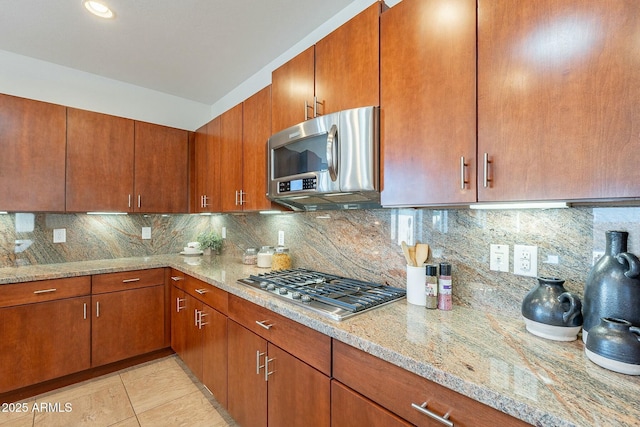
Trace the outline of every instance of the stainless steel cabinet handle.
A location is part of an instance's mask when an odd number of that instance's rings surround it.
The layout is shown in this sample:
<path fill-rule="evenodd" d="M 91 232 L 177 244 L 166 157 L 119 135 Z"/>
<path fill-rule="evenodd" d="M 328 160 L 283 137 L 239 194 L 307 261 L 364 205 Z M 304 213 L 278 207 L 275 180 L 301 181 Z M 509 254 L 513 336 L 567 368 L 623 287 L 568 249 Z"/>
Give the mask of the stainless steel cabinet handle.
<path fill-rule="evenodd" d="M 468 182 L 465 178 L 465 170 L 468 165 L 465 161 L 465 159 L 463 155 L 461 158 L 460 156 L 460 189 L 463 190 L 465 189 L 466 185 Z"/>
<path fill-rule="evenodd" d="M 129 194 L 128 197 L 128 207 L 131 208 L 131 194 Z"/>
<path fill-rule="evenodd" d="M 198 326 L 199 315 L 199 311 L 198 309 L 194 309 L 194 324 L 197 328 Z"/>
<path fill-rule="evenodd" d="M 178 314 L 181 310 L 186 308 L 186 306 L 183 306 L 179 305 L 183 302 L 186 302 L 186 299 L 176 298 L 176 312 L 178 312 Z"/>
<path fill-rule="evenodd" d="M 209 292 L 208 290 L 203 288 L 204 289 L 195 289 L 195 293 L 196 292 L 201 295 L 203 295 L 208 292 Z"/>
<path fill-rule="evenodd" d="M 32 293 L 37 294 L 51 293 L 57 291 L 57 289 L 55 288 L 50 288 L 52 289 L 37 290 Z"/>
<path fill-rule="evenodd" d="M 489 182 L 492 181 L 488 176 L 489 172 L 489 163 L 491 163 L 490 159 L 489 161 L 488 153 L 484 153 L 483 165 L 483 169 L 484 179 L 483 184 L 485 188 L 489 187 Z"/>
<path fill-rule="evenodd" d="M 453 427 L 454 423 L 448 419 L 451 413 L 446 413 L 443 417 L 427 409 L 427 402 L 424 402 L 421 406 L 412 402 L 411 407 L 417 410 L 423 414 L 449 427 Z"/>
<path fill-rule="evenodd" d="M 265 377 L 264 375 L 265 381 L 268 381 L 268 377 L 276 371 L 269 371 L 269 362 L 271 362 L 275 360 L 275 358 L 269 359 L 267 354 L 266 356 L 265 354 L 265 366 L 264 364 L 265 372 Z"/>
<path fill-rule="evenodd" d="M 319 113 L 317 107 L 319 105 L 323 105 L 323 103 L 318 101 L 317 98 L 317 96 L 314 96 L 314 109 L 313 107 L 314 113 L 314 118 L 319 116 L 323 114 L 321 114 Z"/>
<path fill-rule="evenodd" d="M 244 205 L 245 201 L 244 197 L 246 194 L 247 193 L 242 190 L 240 190 L 239 193 L 240 194 L 239 203 L 241 206 Z"/>
<path fill-rule="evenodd" d="M 83 305 L 83 319 L 86 320 L 87 318 L 87 305 L 85 302 Z"/>
<path fill-rule="evenodd" d="M 141 196 L 139 193 L 138 198 L 138 208 L 141 208 Z"/>
<path fill-rule="evenodd" d="M 96 318 L 99 318 L 100 316 L 100 303 L 98 302 L 96 302 Z"/>
<path fill-rule="evenodd" d="M 308 111 L 310 107 L 308 104 L 307 100 L 305 100 L 305 107 L 304 105 L 305 111 L 304 113 L 305 119 L 304 118 L 305 122 L 307 120 L 311 118 L 308 115 Z"/>
<path fill-rule="evenodd" d="M 236 206 L 239 205 L 239 199 L 238 197 L 239 193 L 236 189 L 235 194 L 235 204 Z"/>
<path fill-rule="evenodd" d="M 265 367 L 265 365 L 260 365 L 260 361 L 261 357 L 266 355 L 266 353 L 262 353 L 258 350 L 257 349 L 256 356 L 256 375 L 259 375 L 260 373 L 260 369 Z"/>
<path fill-rule="evenodd" d="M 175 282 L 184 280 L 184 277 L 180 276 L 171 276 L 171 280 L 175 281 L 177 281 Z"/>
<path fill-rule="evenodd" d="M 122 280 L 122 283 L 130 283 L 140 281 L 140 278 L 133 278 L 131 279 L 126 279 Z"/>
<path fill-rule="evenodd" d="M 204 311 L 199 311 L 198 318 L 198 328 L 201 329 L 203 328 L 201 327 L 208 324 L 208 322 L 203 322 L 203 317 L 209 316 L 207 315 L 209 314 L 202 312 Z"/>
<path fill-rule="evenodd" d="M 256 325 L 257 324 L 265 329 L 269 330 L 273 325 L 274 324 L 266 324 L 267 320 L 262 320 L 264 321 L 256 321 Z"/>

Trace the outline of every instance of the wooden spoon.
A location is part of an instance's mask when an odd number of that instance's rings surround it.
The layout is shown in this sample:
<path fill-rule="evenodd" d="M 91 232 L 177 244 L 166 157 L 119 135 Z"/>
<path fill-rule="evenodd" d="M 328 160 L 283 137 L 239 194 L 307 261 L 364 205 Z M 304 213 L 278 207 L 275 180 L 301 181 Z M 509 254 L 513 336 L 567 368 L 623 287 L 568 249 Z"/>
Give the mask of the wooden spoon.
<path fill-rule="evenodd" d="M 429 253 L 429 245 L 427 244 L 418 243 L 416 246 L 416 264 L 417 266 L 421 266 L 427 261 Z"/>
<path fill-rule="evenodd" d="M 403 242 L 402 240 L 401 245 L 402 249 L 408 266 L 415 266 L 415 264 L 410 255 L 409 248 L 404 240 Z"/>

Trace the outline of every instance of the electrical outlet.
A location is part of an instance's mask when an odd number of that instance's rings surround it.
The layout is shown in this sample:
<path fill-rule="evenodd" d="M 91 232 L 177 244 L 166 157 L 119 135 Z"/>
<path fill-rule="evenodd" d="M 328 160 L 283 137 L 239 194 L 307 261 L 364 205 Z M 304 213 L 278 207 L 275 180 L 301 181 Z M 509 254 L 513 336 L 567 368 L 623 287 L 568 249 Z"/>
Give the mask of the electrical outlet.
<path fill-rule="evenodd" d="M 509 272 L 509 245 L 497 244 L 490 244 L 490 270 L 494 271 Z"/>
<path fill-rule="evenodd" d="M 513 273 L 517 275 L 536 277 L 537 275 L 537 246 L 519 245 L 514 245 L 514 252 Z"/>
<path fill-rule="evenodd" d="M 280 246 L 284 246 L 284 232 L 285 231 L 281 230 L 279 231 L 278 232 L 278 245 Z"/>
<path fill-rule="evenodd" d="M 142 227 L 142 239 L 147 240 L 151 239 L 151 227 Z"/>
<path fill-rule="evenodd" d="M 222 239 L 226 239 L 227 235 L 227 232 L 226 227 L 223 226 L 221 230 L 221 235 Z"/>
<path fill-rule="evenodd" d="M 66 241 L 66 229 L 62 228 L 63 229 L 54 229 L 53 232 L 53 243 L 65 243 Z"/>

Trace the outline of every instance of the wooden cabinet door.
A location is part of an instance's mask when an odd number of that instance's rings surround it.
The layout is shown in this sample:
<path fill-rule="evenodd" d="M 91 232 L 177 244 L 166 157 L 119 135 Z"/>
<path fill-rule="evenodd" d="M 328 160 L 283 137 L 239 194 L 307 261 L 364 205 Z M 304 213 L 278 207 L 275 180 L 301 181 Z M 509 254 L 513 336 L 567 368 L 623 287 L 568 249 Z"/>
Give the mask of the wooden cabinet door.
<path fill-rule="evenodd" d="M 205 125 L 196 131 L 194 139 L 194 164 L 191 172 L 195 177 L 195 207 L 194 212 L 220 212 L 220 184 L 221 178 L 220 163 L 220 117 L 216 117 Z"/>
<path fill-rule="evenodd" d="M 476 65 L 476 0 L 404 0 L 381 15 L 381 21 L 381 201 L 383 206 L 411 206 L 476 202 L 476 98 L 475 87 Z"/>
<path fill-rule="evenodd" d="M 216 399 L 223 407 L 227 407 L 227 317 L 207 305 L 203 305 L 202 322 L 202 328 L 203 342 L 202 349 L 203 355 L 202 382 L 212 393 Z"/>
<path fill-rule="evenodd" d="M 67 108 L 67 159 L 66 182 L 66 211 L 106 211 L 129 212 L 133 206 L 134 126 L 133 120 L 82 110 Z"/>
<path fill-rule="evenodd" d="M 264 377 L 264 357 L 267 351 L 267 341 L 231 320 L 228 320 L 228 411 L 236 422 L 244 427 L 267 427 L 267 383 Z M 288 422 L 280 425 L 293 425 Z"/>
<path fill-rule="evenodd" d="M 379 19 L 383 2 L 376 2 L 356 16 L 319 41 L 315 46 L 315 93 L 317 100 L 322 104 L 317 107 L 320 114 L 327 114 L 351 108 L 380 105 L 379 60 L 380 23 Z"/>
<path fill-rule="evenodd" d="M 239 211 L 243 209 L 240 201 L 242 188 L 243 154 L 242 142 L 243 130 L 243 105 L 239 104 L 220 115 L 220 150 L 221 172 L 220 187 L 221 207 L 223 212 Z"/>
<path fill-rule="evenodd" d="M 150 213 L 186 213 L 188 209 L 188 131 L 142 122 L 135 122 L 135 161 L 134 192 L 135 198 L 134 211 Z"/>
<path fill-rule="evenodd" d="M 331 384 L 331 427 L 408 427 L 412 425 L 394 414 L 338 382 L 332 379 Z"/>
<path fill-rule="evenodd" d="M 266 197 L 267 187 L 267 142 L 271 134 L 271 85 L 263 89 L 244 101 L 243 112 L 243 165 L 242 188 L 244 193 L 243 202 L 243 211 L 267 210 L 271 208 L 271 201 Z"/>
<path fill-rule="evenodd" d="M 171 286 L 171 297 L 170 301 L 171 307 L 171 348 L 177 353 L 180 358 L 184 360 L 185 356 L 185 350 L 187 345 L 186 340 L 187 330 L 189 318 L 186 305 L 185 292 L 174 286 Z"/>
<path fill-rule="evenodd" d="M 330 427 L 330 379 L 326 376 L 273 344 L 269 343 L 268 348 L 268 395 L 268 425 L 283 426 L 318 427 Z"/>
<path fill-rule="evenodd" d="M 479 176 L 478 197 L 479 201 L 622 198 L 640 196 L 640 170 L 637 166 L 637 155 L 640 139 L 636 124 L 640 122 L 640 74 L 638 70 L 638 44 L 631 41 L 637 40 L 640 23 L 640 2 L 620 0 L 602 2 L 597 0 L 544 0 L 528 2 L 515 2 L 508 0 L 478 0 L 478 157 L 488 156 L 488 180 L 485 187 L 484 176 Z"/>
<path fill-rule="evenodd" d="M 39 211 L 64 212 L 65 187 L 66 108 L 62 106 L 0 94 L 0 151 L 2 155 L 2 164 L 0 168 L 0 210 L 30 212 Z"/>
<path fill-rule="evenodd" d="M 87 296 L 33 304 L 24 305 L 0 309 L 0 374 L 0 393 L 9 391 L 84 370 L 90 368 L 90 345 L 91 339 L 90 298 Z"/>
<path fill-rule="evenodd" d="M 92 324 L 92 367 L 98 366 L 154 351 L 162 348 L 164 344 L 164 286 L 153 286 L 142 288 L 97 295 L 92 296 L 93 319 Z"/>
<path fill-rule="evenodd" d="M 187 366 L 198 379 L 202 380 L 202 373 L 203 359 L 202 355 L 203 339 L 203 334 L 198 322 L 199 314 L 202 310 L 203 306 L 201 302 L 189 295 L 185 293 L 185 303 L 186 321 L 184 333 L 185 334 L 183 355 L 181 357 Z"/>
<path fill-rule="evenodd" d="M 313 45 L 272 72 L 272 134 L 299 123 L 312 116 L 312 111 L 315 88 L 314 80 L 315 76 L 315 49 Z M 312 108 L 305 109 L 305 101 Z"/>

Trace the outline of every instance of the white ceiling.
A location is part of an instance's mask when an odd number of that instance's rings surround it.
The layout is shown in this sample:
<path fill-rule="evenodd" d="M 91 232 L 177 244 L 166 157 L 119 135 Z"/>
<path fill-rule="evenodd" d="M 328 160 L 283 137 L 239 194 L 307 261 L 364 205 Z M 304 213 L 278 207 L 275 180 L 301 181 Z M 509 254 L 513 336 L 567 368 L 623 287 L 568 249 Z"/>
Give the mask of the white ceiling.
<path fill-rule="evenodd" d="M 209 105 L 213 104 L 350 4 L 355 0 L 108 0 L 104 1 L 116 12 L 116 19 L 106 21 L 90 15 L 84 8 L 80 0 L 0 0 L 0 49 L 124 82 Z"/>

